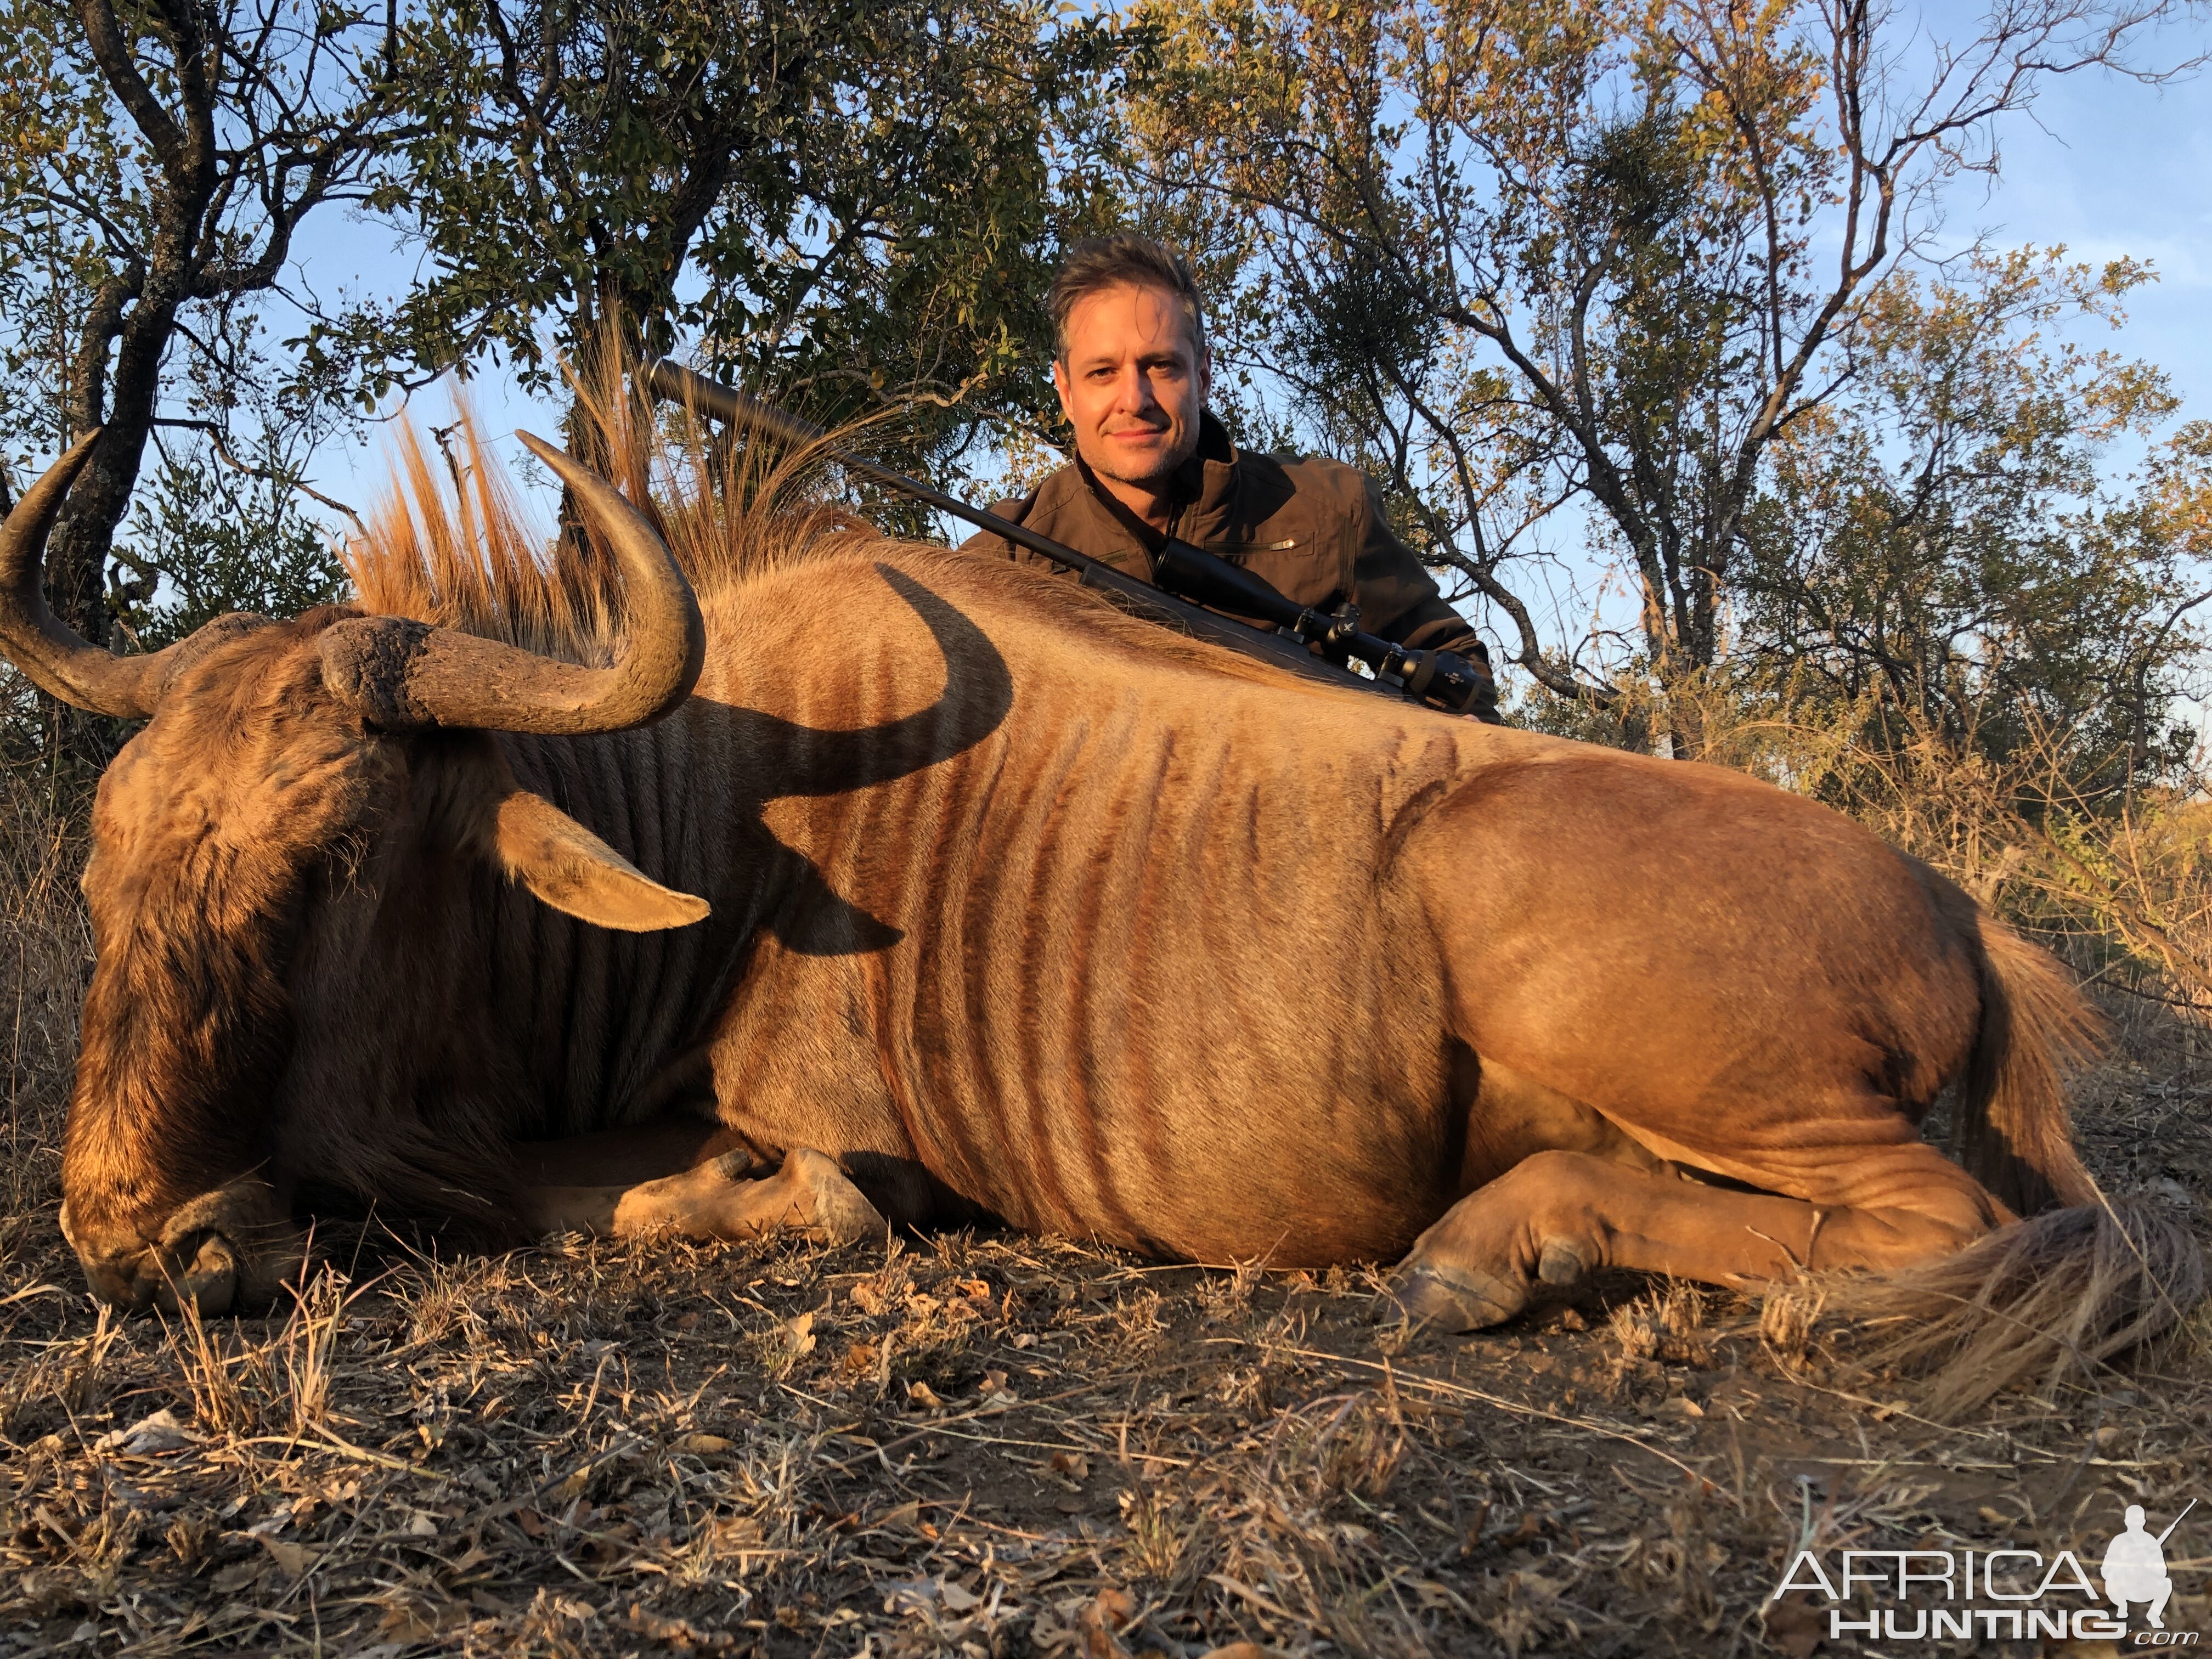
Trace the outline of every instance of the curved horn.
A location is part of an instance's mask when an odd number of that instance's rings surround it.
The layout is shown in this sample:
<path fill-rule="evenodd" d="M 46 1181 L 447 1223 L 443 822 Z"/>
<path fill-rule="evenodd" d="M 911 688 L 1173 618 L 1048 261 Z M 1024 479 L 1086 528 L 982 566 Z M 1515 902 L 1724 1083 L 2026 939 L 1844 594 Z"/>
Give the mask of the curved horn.
<path fill-rule="evenodd" d="M 629 626 L 611 665 L 594 669 L 557 661 L 500 642 L 400 618 L 368 617 L 340 623 L 325 630 L 319 641 L 326 685 L 373 724 L 389 731 L 463 727 L 553 735 L 610 732 L 646 724 L 672 711 L 689 696 L 703 666 L 706 636 L 696 597 L 675 560 L 650 524 L 614 487 L 561 451 L 526 433 L 518 434 L 567 484 L 588 525 L 610 547 L 623 580 Z"/>
<path fill-rule="evenodd" d="M 153 712 L 173 665 L 168 650 L 148 655 L 119 658 L 89 644 L 62 623 L 49 610 L 42 589 L 43 555 L 54 518 L 101 434 L 97 428 L 80 439 L 32 485 L 0 526 L 0 652 L 45 692 L 81 708 L 119 718 L 143 718 Z"/>

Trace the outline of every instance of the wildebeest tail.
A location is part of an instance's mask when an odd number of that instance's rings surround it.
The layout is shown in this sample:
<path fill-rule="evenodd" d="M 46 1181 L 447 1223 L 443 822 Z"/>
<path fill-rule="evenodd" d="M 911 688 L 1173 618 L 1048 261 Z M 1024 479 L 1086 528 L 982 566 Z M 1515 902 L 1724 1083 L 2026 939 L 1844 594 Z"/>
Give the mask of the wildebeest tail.
<path fill-rule="evenodd" d="M 1928 1376 L 1918 1406 L 1930 1415 L 1954 1419 L 2017 1384 L 2048 1388 L 2172 1329 L 2206 1293 L 2203 1252 L 2186 1226 L 2142 1205 L 2106 1199 L 2075 1152 L 2063 1089 L 2066 1073 L 2096 1053 L 2101 1024 L 2055 959 L 1985 915 L 1978 918 L 1984 960 L 1982 1025 L 1960 1097 L 1954 1149 L 1965 1167 L 2022 1219 L 1996 1229 L 1956 1254 L 1885 1275 L 1827 1279 L 1779 1296 L 1816 1295 L 1827 1313 L 1856 1322 L 1873 1342 L 1861 1355 L 1868 1365 Z"/>
<path fill-rule="evenodd" d="M 1879 1277 L 1823 1276 L 1814 1285 L 1777 1291 L 1779 1299 L 1814 1297 L 1819 1311 L 1855 1323 L 1869 1340 L 1856 1356 L 1868 1368 L 1923 1376 L 1915 1407 L 1940 1420 L 1957 1420 L 2004 1390 L 2021 1384 L 2047 1389 L 2173 1328 L 2205 1293 L 2205 1267 L 2197 1242 L 2182 1223 L 2138 1204 L 2100 1202 L 2046 1212 L 1996 1230 L 1956 1254 Z"/>
<path fill-rule="evenodd" d="M 2094 1056 L 2102 1035 L 2100 1023 L 2055 959 L 1987 915 L 1977 915 L 1982 954 L 1982 1022 L 1959 1101 L 1954 1149 L 1961 1164 L 2014 1213 L 2027 1217 L 2057 1204 L 2076 1206 L 2097 1203 L 2100 1194 L 2075 1150 L 2064 1091 L 2065 1073 Z"/>

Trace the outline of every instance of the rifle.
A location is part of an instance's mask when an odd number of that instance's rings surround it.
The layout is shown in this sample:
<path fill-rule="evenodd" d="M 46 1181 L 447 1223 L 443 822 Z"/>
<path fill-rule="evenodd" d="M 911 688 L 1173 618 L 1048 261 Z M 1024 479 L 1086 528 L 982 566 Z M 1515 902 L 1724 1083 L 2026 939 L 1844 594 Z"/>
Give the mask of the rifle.
<path fill-rule="evenodd" d="M 2163 1532 L 2156 1535 L 2156 1542 L 2162 1547 L 2166 1540 L 2179 1524 L 2181 1521 L 2194 1506 L 2197 1500 L 2192 1498 L 2181 1511 Z"/>
<path fill-rule="evenodd" d="M 1458 712 L 1470 708 L 1485 677 L 1454 653 L 1409 650 L 1358 629 L 1356 607 L 1334 615 L 1298 605 L 1251 573 L 1199 547 L 1170 538 L 1154 560 L 1156 584 L 1147 584 L 1014 521 L 960 501 L 916 480 L 830 447 L 824 428 L 662 358 L 645 368 L 644 383 L 653 395 L 734 425 L 744 423 L 794 446 L 822 446 L 843 468 L 981 528 L 1079 574 L 1082 585 L 1110 594 L 1126 608 L 1205 639 L 1311 678 L 1416 702 L 1434 701 Z M 1374 670 L 1373 678 L 1352 672 L 1342 664 L 1355 658 Z M 1240 619 L 1256 617 L 1280 631 L 1272 633 Z"/>

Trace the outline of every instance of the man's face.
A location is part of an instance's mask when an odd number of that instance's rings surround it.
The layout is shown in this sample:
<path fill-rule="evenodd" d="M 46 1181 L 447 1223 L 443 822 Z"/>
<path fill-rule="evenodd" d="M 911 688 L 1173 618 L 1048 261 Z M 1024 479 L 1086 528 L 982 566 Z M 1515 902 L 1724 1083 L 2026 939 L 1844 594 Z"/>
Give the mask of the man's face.
<path fill-rule="evenodd" d="M 1110 480 L 1138 486 L 1161 485 L 1195 451 L 1207 388 L 1208 364 L 1175 296 L 1158 288 L 1124 284 L 1093 293 L 1076 303 L 1066 321 L 1066 355 L 1054 365 L 1054 385 L 1076 437 L 1079 452 L 1094 471 Z"/>

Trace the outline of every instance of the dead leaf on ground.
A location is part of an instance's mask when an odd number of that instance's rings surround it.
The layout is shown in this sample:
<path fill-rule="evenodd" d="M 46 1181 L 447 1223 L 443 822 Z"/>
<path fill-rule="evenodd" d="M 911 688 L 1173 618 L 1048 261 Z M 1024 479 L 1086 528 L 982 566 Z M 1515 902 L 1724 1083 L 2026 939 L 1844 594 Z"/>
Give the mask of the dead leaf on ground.
<path fill-rule="evenodd" d="M 295 1543 L 282 1540 L 263 1534 L 258 1540 L 276 1565 L 290 1580 L 297 1581 L 310 1569 L 318 1559 L 317 1553 Z"/>
<path fill-rule="evenodd" d="M 1127 1591 L 1109 1585 L 1099 1591 L 1095 1600 L 1083 1612 L 1079 1621 L 1085 1659 L 1127 1659 L 1130 1650 L 1120 1640 L 1119 1628 L 1135 1618 L 1137 1605 Z"/>
<path fill-rule="evenodd" d="M 449 1603 L 434 1608 L 410 1603 L 388 1607 L 379 1621 L 378 1634 L 392 1642 L 412 1644 L 434 1640 L 444 1631 L 469 1620 L 469 1610 L 465 1604 Z"/>
<path fill-rule="evenodd" d="M 210 1583 L 218 1593 L 228 1595 L 235 1594 L 254 1582 L 266 1571 L 267 1563 L 249 1559 L 224 1566 L 214 1574 Z"/>
<path fill-rule="evenodd" d="M 726 1631 L 702 1630 L 688 1620 L 655 1614 L 644 1609 L 639 1603 L 631 1604 L 626 1620 L 629 1627 L 654 1641 L 683 1652 L 724 1653 L 737 1646 L 736 1638 Z"/>
<path fill-rule="evenodd" d="M 203 1441 L 204 1437 L 179 1421 L 172 1408 L 165 1407 L 126 1427 L 101 1436 L 94 1443 L 94 1449 L 132 1456 L 153 1456 L 180 1450 Z"/>

